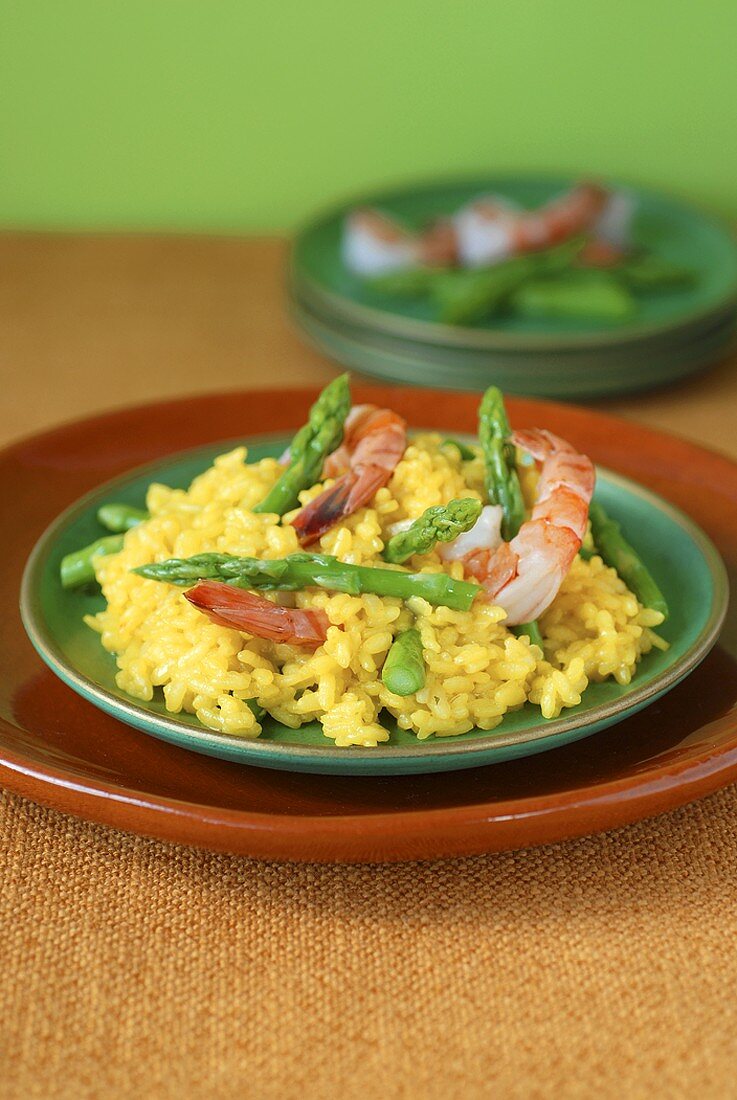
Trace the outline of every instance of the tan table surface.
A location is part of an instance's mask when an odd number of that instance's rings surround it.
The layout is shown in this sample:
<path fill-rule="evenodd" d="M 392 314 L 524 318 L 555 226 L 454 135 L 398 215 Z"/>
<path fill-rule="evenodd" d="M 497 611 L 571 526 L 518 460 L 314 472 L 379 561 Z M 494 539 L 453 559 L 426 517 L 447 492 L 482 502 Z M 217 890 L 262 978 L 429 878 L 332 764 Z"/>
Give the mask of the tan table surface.
<path fill-rule="evenodd" d="M 530 851 L 422 865 L 347 867 L 273 865 L 197 851 L 113 832 L 0 793 L 0 1097 L 489 1097 L 734 1097 L 737 1052 L 737 787 L 675 812 L 613 833 Z M 301 343 L 287 321 L 282 284 L 284 244 L 273 240 L 4 236 L 0 237 L 0 441 L 111 406 L 206 390 L 325 382 L 335 368 Z M 737 362 L 670 391 L 607 403 L 608 409 L 737 455 Z"/>

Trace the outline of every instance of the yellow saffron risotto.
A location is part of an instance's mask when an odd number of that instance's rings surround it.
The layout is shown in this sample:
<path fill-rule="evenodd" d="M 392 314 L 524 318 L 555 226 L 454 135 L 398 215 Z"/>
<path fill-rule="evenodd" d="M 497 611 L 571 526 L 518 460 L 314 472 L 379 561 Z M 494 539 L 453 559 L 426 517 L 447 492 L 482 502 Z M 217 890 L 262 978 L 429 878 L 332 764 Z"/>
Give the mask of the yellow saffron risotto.
<path fill-rule="evenodd" d="M 247 450 L 243 446 L 221 456 L 183 492 L 152 483 L 146 499 L 151 518 L 126 534 L 121 553 L 96 559 L 96 571 L 108 607 L 86 622 L 100 634 L 103 646 L 117 657 L 117 686 L 133 697 L 147 702 L 160 687 L 169 712 L 191 712 L 210 729 L 255 739 L 262 729 L 247 701 L 254 700 L 279 721 L 294 728 L 316 719 L 336 746 L 376 746 L 390 737 L 379 716 L 383 709 L 420 739 L 497 727 L 506 713 L 530 701 L 549 719 L 578 704 L 589 682 L 609 677 L 628 684 L 643 653 L 667 644 L 653 632 L 664 616 L 640 605 L 615 572 L 598 558 L 576 558 L 553 604 L 540 620 L 545 652 L 505 627 L 505 611 L 478 598 L 468 613 L 432 606 L 417 597 L 405 602 L 370 594 L 355 596 L 314 589 L 281 595 L 280 602 L 298 607 L 323 609 L 331 623 L 326 642 L 313 652 L 253 637 L 211 622 L 186 601 L 181 588 L 142 578 L 130 570 L 147 563 L 214 551 L 274 560 L 300 550 L 295 530 L 276 516 L 251 512 L 275 482 L 282 469 L 272 457 L 247 466 Z M 427 507 L 483 493 L 483 459 L 463 462 L 455 448 L 441 446 L 441 436 L 426 434 L 413 437 L 386 488 L 379 489 L 372 502 L 323 536 L 318 549 L 353 564 L 379 564 L 390 525 L 419 517 Z M 414 625 L 420 630 L 427 670 L 424 689 L 404 698 L 393 694 L 381 683 L 381 668 L 395 634 Z M 413 572 L 445 570 L 460 580 L 464 574 L 460 562 L 444 564 L 434 551 L 405 562 Z M 317 495 L 322 484 L 301 493 L 302 505 Z M 530 477 L 523 479 L 526 494 L 532 492 Z"/>

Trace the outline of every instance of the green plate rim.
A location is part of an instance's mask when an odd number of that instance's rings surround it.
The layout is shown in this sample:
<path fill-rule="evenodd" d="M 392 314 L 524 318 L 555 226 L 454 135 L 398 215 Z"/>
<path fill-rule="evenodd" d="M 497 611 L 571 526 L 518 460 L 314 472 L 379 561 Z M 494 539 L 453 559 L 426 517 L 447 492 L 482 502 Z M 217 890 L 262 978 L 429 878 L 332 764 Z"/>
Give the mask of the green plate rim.
<path fill-rule="evenodd" d="M 509 394 L 539 398 L 578 399 L 595 399 L 656 389 L 677 382 L 712 366 L 731 350 L 737 337 L 737 326 L 733 323 L 723 325 L 722 339 L 715 344 L 710 343 L 687 358 L 679 360 L 676 369 L 672 369 L 673 358 L 658 363 L 658 370 L 647 372 L 638 360 L 631 371 L 619 364 L 607 364 L 607 369 L 558 369 L 556 364 L 513 365 L 491 361 L 486 365 L 452 362 L 436 363 L 427 359 L 427 351 L 443 351 L 428 345 L 424 347 L 406 341 L 404 347 L 389 348 L 377 342 L 361 342 L 360 337 L 345 324 L 342 331 L 294 298 L 288 303 L 292 317 L 309 345 L 338 363 L 368 377 L 422 387 L 426 385 L 453 390 L 480 391 L 493 382 Z M 366 355 L 373 359 L 382 358 L 382 366 L 367 362 Z M 447 355 L 458 354 L 460 349 L 448 350 Z M 399 337 L 386 337 L 399 342 Z M 490 356 L 504 353 L 488 352 Z"/>
<path fill-rule="evenodd" d="M 733 289 L 706 308 L 700 307 L 684 313 L 677 321 L 623 326 L 619 329 L 598 333 L 573 333 L 564 337 L 541 334 L 506 334 L 464 326 L 452 326 L 441 322 L 421 321 L 405 318 L 390 311 L 367 306 L 335 293 L 304 277 L 295 263 L 297 250 L 303 237 L 325 221 L 343 216 L 358 205 L 382 205 L 408 193 L 424 193 L 451 186 L 487 189 L 491 185 L 503 187 L 505 181 L 517 181 L 525 174 L 531 180 L 559 186 L 572 185 L 574 177 L 545 173 L 502 173 L 484 176 L 452 175 L 358 195 L 327 207 L 299 225 L 292 239 L 288 259 L 288 273 L 302 295 L 322 303 L 322 307 L 366 328 L 381 330 L 422 342 L 493 349 L 514 348 L 521 350 L 563 350 L 575 347 L 598 347 L 616 344 L 628 345 L 669 333 L 679 332 L 722 310 L 737 309 L 737 278 Z M 697 204 L 683 201 L 657 190 L 608 178 L 605 183 L 615 188 L 621 187 L 656 200 L 664 200 L 697 217 L 726 238 L 737 256 L 737 244 L 726 223 Z"/>
<path fill-rule="evenodd" d="M 650 503 L 685 531 L 701 552 L 713 584 L 712 602 L 704 626 L 691 645 L 673 666 L 621 699 L 596 706 L 582 715 L 569 714 L 528 730 L 504 734 L 501 728 L 467 742 L 420 742 L 415 746 L 337 749 L 333 745 L 308 746 L 247 739 L 194 727 L 175 718 L 152 714 L 144 705 L 121 699 L 91 682 L 67 661 L 47 627 L 41 605 L 39 583 L 59 532 L 118 488 L 160 470 L 162 462 L 211 454 L 216 447 L 227 447 L 231 440 L 223 440 L 168 455 L 134 468 L 90 490 L 61 513 L 40 535 L 25 565 L 19 594 L 22 623 L 37 653 L 57 676 L 77 693 L 107 713 L 147 733 L 191 751 L 197 751 L 228 758 L 223 750 L 238 749 L 234 759 L 250 765 L 296 770 L 303 764 L 318 772 L 324 766 L 347 775 L 360 764 L 418 764 L 424 760 L 455 761 L 454 767 L 488 763 L 492 750 L 543 742 L 565 734 L 613 723 L 648 704 L 682 680 L 703 660 L 717 639 L 726 614 L 729 592 L 726 568 L 712 540 L 687 515 L 654 492 L 605 467 L 596 467 L 610 482 Z M 282 432 L 248 437 L 256 445 L 283 438 Z"/>
<path fill-rule="evenodd" d="M 412 349 L 422 356 L 433 356 L 438 359 L 459 356 L 485 356 L 488 362 L 501 355 L 517 363 L 520 371 L 530 367 L 557 370 L 562 361 L 566 365 L 563 369 L 591 368 L 591 349 L 580 347 L 533 352 L 510 347 L 493 349 L 464 347 L 451 347 L 412 340 L 394 333 L 367 328 L 325 311 L 307 297 L 302 296 L 299 287 L 292 282 L 287 283 L 288 304 L 294 305 L 332 331 L 345 335 L 365 346 L 395 349 Z M 596 349 L 596 364 L 622 363 L 637 369 L 654 356 L 660 357 L 698 348 L 705 341 L 737 332 L 737 308 L 717 312 L 683 333 L 668 335 L 657 342 L 629 347 L 612 346 Z"/>

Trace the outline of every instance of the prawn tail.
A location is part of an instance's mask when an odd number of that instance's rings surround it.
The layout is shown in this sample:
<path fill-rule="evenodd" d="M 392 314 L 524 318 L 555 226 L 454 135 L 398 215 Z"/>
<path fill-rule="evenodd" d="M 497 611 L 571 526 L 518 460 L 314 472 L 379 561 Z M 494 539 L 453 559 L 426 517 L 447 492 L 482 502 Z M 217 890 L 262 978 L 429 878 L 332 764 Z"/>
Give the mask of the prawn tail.
<path fill-rule="evenodd" d="M 351 464 L 351 455 L 361 434 L 380 410 L 375 406 L 370 404 L 353 405 L 345 419 L 343 441 L 337 449 L 328 455 L 323 466 L 322 479 L 337 478 L 349 471 Z"/>
<path fill-rule="evenodd" d="M 358 477 L 354 472 L 348 472 L 339 478 L 332 486 L 325 490 L 299 511 L 292 521 L 292 525 L 296 530 L 301 544 L 305 546 L 314 542 L 341 520 L 344 515 L 350 514 L 349 502 Z"/>
<path fill-rule="evenodd" d="M 276 642 L 316 648 L 326 641 L 329 621 L 324 612 L 318 609 L 293 609 L 282 607 L 259 595 L 236 588 L 226 583 L 214 581 L 203 581 L 185 593 L 185 598 L 197 609 L 218 625 L 223 626 Z"/>
<path fill-rule="evenodd" d="M 627 255 L 627 251 L 623 246 L 613 243 L 602 237 L 592 237 L 584 245 L 576 258 L 577 265 L 581 267 L 602 270 L 611 268 L 621 263 Z"/>
<path fill-rule="evenodd" d="M 376 492 L 386 484 L 392 473 L 381 466 L 365 466 L 355 477 L 349 493 L 347 508 L 347 514 L 352 514 L 360 508 L 369 503 Z"/>
<path fill-rule="evenodd" d="M 502 542 L 494 551 L 484 550 L 471 552 L 464 560 L 464 566 L 466 573 L 478 579 L 482 584 L 489 596 L 494 597 L 509 583 L 517 576 L 519 556 L 511 547 L 509 543 Z"/>
<path fill-rule="evenodd" d="M 572 450 L 571 446 L 563 440 L 544 429 L 533 428 L 513 431 L 510 441 L 517 447 L 529 454 L 538 461 L 542 462 L 556 451 L 568 451 Z"/>
<path fill-rule="evenodd" d="M 369 502 L 377 490 L 387 483 L 387 471 L 377 466 L 368 466 L 359 471 L 352 470 L 342 476 L 331 486 L 302 509 L 293 520 L 292 524 L 297 532 L 301 545 L 306 546 L 314 542 L 344 518 L 351 515 Z"/>

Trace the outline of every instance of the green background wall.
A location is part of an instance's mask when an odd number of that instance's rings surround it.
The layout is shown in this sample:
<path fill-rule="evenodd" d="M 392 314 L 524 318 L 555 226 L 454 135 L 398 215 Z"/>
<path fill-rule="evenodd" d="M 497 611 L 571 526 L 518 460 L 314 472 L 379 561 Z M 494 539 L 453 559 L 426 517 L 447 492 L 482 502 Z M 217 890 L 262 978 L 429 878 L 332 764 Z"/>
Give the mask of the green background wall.
<path fill-rule="evenodd" d="M 535 168 L 608 173 L 694 199 L 725 215 L 737 215 L 737 3 L 728 0 L 314 0 L 0 0 L 0 226 L 240 231 L 285 228 L 332 198 L 385 181 L 481 169 Z"/>

